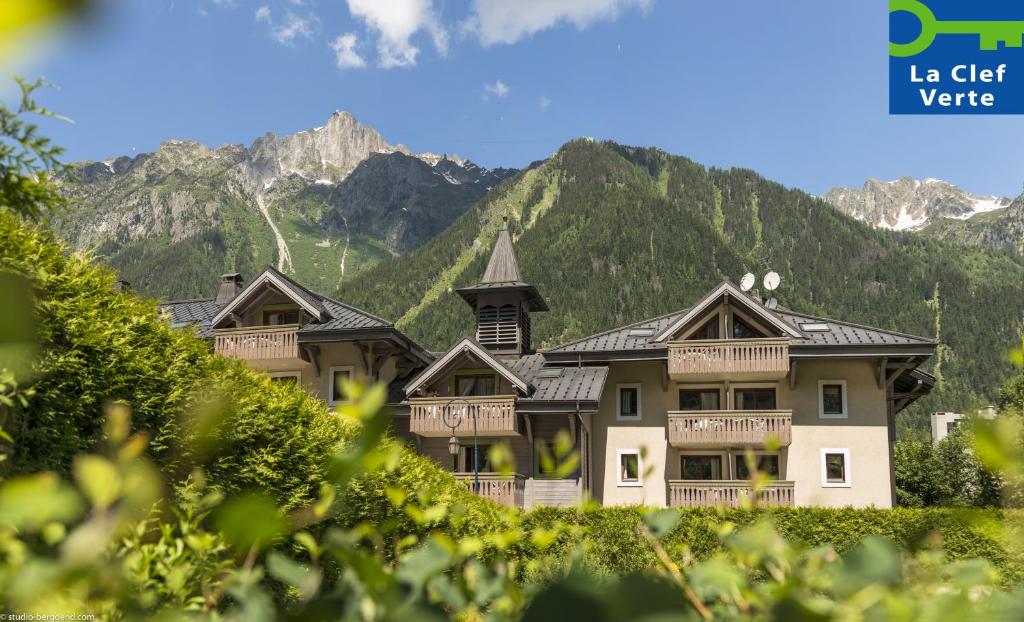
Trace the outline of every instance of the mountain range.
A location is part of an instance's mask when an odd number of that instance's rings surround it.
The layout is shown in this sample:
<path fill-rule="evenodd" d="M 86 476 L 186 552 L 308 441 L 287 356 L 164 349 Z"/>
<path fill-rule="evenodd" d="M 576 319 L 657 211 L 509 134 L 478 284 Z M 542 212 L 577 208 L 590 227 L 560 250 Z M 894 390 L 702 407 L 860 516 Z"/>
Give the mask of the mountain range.
<path fill-rule="evenodd" d="M 431 238 L 511 173 L 511 169 L 488 170 L 454 156 L 412 153 L 402 145 L 390 145 L 373 129 L 362 126 L 349 113 L 337 112 L 323 126 L 281 137 L 269 132 L 248 146 L 228 144 L 214 149 L 193 141 L 169 140 L 152 153 L 77 164 L 73 175 L 59 180 L 76 207 L 54 219 L 53 226 L 77 250 L 90 250 L 119 270 L 139 290 L 156 296 L 182 298 L 204 295 L 218 274 L 235 271 L 251 274 L 268 263 L 300 276 L 309 286 L 330 291 L 373 263 L 410 251 Z"/>
<path fill-rule="evenodd" d="M 903 425 L 920 428 L 928 410 L 955 410 L 989 398 L 1013 370 L 1000 353 L 1019 340 L 1024 329 L 1024 259 L 1012 246 L 1019 243 L 1024 202 L 970 196 L 943 182 L 869 182 L 864 191 L 832 191 L 825 199 L 779 185 L 749 170 L 710 168 L 660 150 L 582 139 L 569 142 L 553 155 L 522 170 L 488 170 L 453 156 L 418 154 L 388 143 L 344 113 L 338 113 L 323 127 L 280 139 L 269 133 L 249 146 L 231 145 L 213 149 L 194 142 L 169 141 L 153 154 L 80 164 L 77 180 L 61 180 L 77 207 L 53 221 L 59 234 L 115 266 L 137 289 L 162 298 L 209 296 L 221 272 L 239 271 L 250 277 L 268 262 L 277 265 L 308 286 L 390 319 L 430 349 L 442 349 L 472 329 L 472 315 L 453 290 L 478 281 L 504 215 L 509 217 L 523 274 L 544 293 L 552 310 L 535 318 L 533 333 L 540 348 L 682 308 L 721 279 L 775 270 L 784 276 L 777 297 L 788 308 L 938 338 L 944 343 L 933 363 L 940 389 L 905 414 Z M 904 213 L 921 222 L 917 230 L 885 231 Z"/>

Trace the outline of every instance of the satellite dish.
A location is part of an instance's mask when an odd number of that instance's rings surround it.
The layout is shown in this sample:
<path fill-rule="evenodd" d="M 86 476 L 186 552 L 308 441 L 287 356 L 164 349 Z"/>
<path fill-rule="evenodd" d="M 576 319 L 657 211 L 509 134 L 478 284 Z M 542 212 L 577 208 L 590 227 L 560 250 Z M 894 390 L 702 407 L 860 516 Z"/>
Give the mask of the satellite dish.
<path fill-rule="evenodd" d="M 746 292 L 751 290 L 755 282 L 756 278 L 754 274 L 747 272 L 741 279 L 740 283 L 740 287 L 742 291 Z"/>
<path fill-rule="evenodd" d="M 781 281 L 781 278 L 778 273 L 772 271 L 767 273 L 764 277 L 763 282 L 764 287 L 769 291 L 773 291 L 777 289 Z"/>
<path fill-rule="evenodd" d="M 765 305 L 767 309 L 771 310 L 775 310 L 778 306 L 778 301 L 777 299 L 773 297 L 768 300 Z"/>

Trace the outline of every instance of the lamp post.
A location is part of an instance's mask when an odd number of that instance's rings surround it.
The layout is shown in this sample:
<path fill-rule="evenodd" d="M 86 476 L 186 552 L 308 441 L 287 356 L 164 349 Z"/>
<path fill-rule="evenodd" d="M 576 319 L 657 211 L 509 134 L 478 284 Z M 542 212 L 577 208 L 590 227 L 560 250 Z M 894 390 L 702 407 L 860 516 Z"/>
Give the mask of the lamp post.
<path fill-rule="evenodd" d="M 456 398 L 446 402 L 442 412 L 443 423 L 451 429 L 452 435 L 448 442 L 449 452 L 454 456 L 458 455 L 460 444 L 455 432 L 465 416 L 467 410 L 472 421 L 473 437 L 473 492 L 479 495 L 479 462 L 477 436 L 477 426 L 476 413 L 470 408 L 470 404 L 466 399 Z M 452 407 L 458 404 L 458 408 Z"/>

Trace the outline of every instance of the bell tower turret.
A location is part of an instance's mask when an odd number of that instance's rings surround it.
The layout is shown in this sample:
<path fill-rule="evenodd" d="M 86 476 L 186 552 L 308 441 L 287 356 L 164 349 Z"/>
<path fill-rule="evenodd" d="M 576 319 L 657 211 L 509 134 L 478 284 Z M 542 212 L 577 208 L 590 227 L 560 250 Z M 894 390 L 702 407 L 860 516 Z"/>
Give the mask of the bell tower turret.
<path fill-rule="evenodd" d="M 512 243 L 506 215 L 481 282 L 474 286 L 459 289 L 458 292 L 474 311 L 476 319 L 476 339 L 483 346 L 496 353 L 513 354 L 524 354 L 532 352 L 531 333 L 531 312 L 548 311 L 548 306 L 536 288 L 522 280 Z"/>

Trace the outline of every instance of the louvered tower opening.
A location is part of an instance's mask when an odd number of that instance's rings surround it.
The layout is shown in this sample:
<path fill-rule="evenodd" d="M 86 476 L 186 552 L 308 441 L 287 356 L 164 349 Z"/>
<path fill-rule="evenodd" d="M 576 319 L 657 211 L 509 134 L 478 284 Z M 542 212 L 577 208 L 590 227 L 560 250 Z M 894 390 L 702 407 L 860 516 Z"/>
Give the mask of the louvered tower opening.
<path fill-rule="evenodd" d="M 481 306 L 477 313 L 477 340 L 484 346 L 490 349 L 501 350 L 513 350 L 520 349 L 522 342 L 519 322 L 520 312 L 516 305 L 506 304 L 500 306 L 490 305 Z"/>

